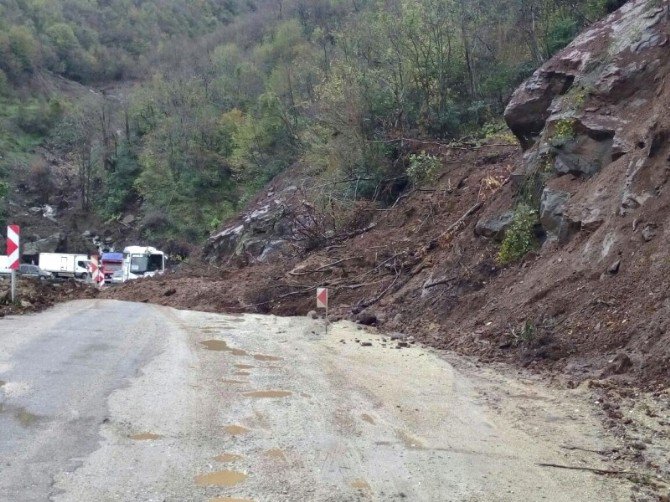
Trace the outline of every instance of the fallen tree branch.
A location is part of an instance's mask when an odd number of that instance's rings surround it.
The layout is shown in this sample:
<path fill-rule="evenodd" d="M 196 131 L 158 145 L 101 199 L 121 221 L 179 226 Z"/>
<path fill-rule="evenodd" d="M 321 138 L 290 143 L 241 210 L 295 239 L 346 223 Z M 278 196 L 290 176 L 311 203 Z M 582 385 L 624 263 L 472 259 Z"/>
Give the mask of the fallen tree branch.
<path fill-rule="evenodd" d="M 548 467 L 571 470 L 579 470 L 583 471 L 592 472 L 596 474 L 605 475 L 634 475 L 635 473 L 630 471 L 602 469 L 589 467 L 575 466 L 566 465 L 550 463 L 539 463 L 536 465 L 543 467 Z"/>
<path fill-rule="evenodd" d="M 364 258 L 361 256 L 350 257 L 341 259 L 323 266 L 317 269 L 313 270 L 301 271 L 296 272 L 290 271 L 287 273 L 292 276 L 302 276 L 317 273 L 323 272 L 327 270 L 332 267 L 347 261 L 362 259 Z"/>
<path fill-rule="evenodd" d="M 423 285 L 423 289 L 429 289 L 435 287 L 439 285 L 447 284 L 452 281 L 457 279 L 457 276 L 451 276 L 453 277 L 446 278 L 442 278 L 435 281 L 429 283 L 424 286 Z"/>

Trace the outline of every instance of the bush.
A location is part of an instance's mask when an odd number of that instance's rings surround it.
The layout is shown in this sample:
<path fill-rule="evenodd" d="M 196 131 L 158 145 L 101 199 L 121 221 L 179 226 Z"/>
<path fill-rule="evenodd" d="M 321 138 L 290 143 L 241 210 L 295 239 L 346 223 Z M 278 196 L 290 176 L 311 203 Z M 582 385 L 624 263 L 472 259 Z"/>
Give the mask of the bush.
<path fill-rule="evenodd" d="M 420 186 L 435 182 L 437 178 L 437 175 L 442 165 L 438 157 L 428 154 L 424 150 L 418 155 L 413 154 L 409 156 L 410 161 L 410 165 L 407 171 L 407 175 L 411 183 L 415 186 Z"/>
<path fill-rule="evenodd" d="M 533 250 L 537 245 L 537 241 L 534 232 L 534 228 L 537 221 L 537 212 L 524 203 L 520 203 L 515 210 L 514 219 L 507 231 L 498 254 L 498 263 L 501 265 L 506 265 L 521 259 L 529 252 Z"/>

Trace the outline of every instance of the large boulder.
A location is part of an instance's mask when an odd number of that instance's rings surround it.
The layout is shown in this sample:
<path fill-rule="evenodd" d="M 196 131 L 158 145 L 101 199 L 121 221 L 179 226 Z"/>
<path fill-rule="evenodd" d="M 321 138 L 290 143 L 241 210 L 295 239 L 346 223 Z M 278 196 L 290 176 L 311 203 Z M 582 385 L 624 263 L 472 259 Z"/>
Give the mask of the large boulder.
<path fill-rule="evenodd" d="M 63 233 L 56 233 L 44 238 L 34 237 L 36 238 L 28 238 L 23 244 L 23 254 L 27 256 L 33 256 L 38 255 L 41 253 L 53 253 L 55 252 L 64 245 L 65 237 Z"/>
<path fill-rule="evenodd" d="M 542 194 L 540 204 L 540 222 L 547 233 L 551 237 L 559 237 L 564 229 L 565 225 L 564 212 L 566 205 L 572 195 L 567 192 L 545 188 Z"/>
<path fill-rule="evenodd" d="M 534 73 L 513 95 L 505 113 L 505 119 L 525 150 L 523 164 L 512 176 L 516 187 L 532 185 L 535 196 L 540 196 L 540 222 L 550 237 L 564 235 L 565 228 L 597 228 L 605 218 L 616 213 L 624 215 L 635 211 L 656 195 L 665 178 L 660 170 L 652 172 L 659 164 L 652 159 L 667 156 L 669 129 L 666 106 L 668 92 L 663 83 L 670 70 L 670 4 L 653 0 L 631 0 L 618 10 L 586 31 Z M 554 177 L 567 178 L 559 185 L 570 188 L 574 196 L 546 189 Z M 618 172 L 612 173 L 610 168 L 614 163 Z M 616 209 L 611 207 L 616 197 Z"/>
<path fill-rule="evenodd" d="M 506 211 L 504 213 L 480 219 L 475 226 L 475 235 L 493 239 L 500 242 L 504 239 L 505 233 L 514 220 L 514 211 Z"/>

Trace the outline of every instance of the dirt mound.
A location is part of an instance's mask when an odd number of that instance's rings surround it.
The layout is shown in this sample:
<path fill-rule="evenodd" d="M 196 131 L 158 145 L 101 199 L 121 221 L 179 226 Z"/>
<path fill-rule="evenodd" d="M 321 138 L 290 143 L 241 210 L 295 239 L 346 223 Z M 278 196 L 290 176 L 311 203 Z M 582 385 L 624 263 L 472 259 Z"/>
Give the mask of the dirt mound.
<path fill-rule="evenodd" d="M 84 298 L 90 298 L 98 292 L 86 284 L 74 281 L 54 282 L 43 282 L 31 279 L 18 279 L 17 286 L 17 299 L 16 303 L 11 303 L 10 279 L 3 276 L 0 280 L 0 317 L 41 311 L 52 306 L 57 303 Z"/>

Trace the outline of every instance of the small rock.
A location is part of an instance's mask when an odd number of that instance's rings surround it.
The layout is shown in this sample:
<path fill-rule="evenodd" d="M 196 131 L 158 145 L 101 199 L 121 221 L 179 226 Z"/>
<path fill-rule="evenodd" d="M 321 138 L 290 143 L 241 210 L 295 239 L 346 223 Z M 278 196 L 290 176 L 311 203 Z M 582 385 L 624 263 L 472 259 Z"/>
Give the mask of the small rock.
<path fill-rule="evenodd" d="M 649 242 L 655 237 L 656 233 L 655 229 L 655 225 L 647 224 L 642 231 L 642 236 L 645 242 Z"/>
<path fill-rule="evenodd" d="M 23 308 L 28 308 L 32 307 L 32 303 L 26 300 L 21 300 L 20 302 L 20 306 Z"/>
<path fill-rule="evenodd" d="M 164 296 L 167 297 L 174 296 L 172 295 L 176 294 L 177 290 L 173 288 L 172 288 L 165 291 Z"/>
<path fill-rule="evenodd" d="M 363 347 L 371 347 L 373 345 L 372 342 L 366 341 L 365 342 L 361 342 L 360 345 Z"/>
<path fill-rule="evenodd" d="M 623 374 L 627 372 L 631 369 L 633 365 L 632 361 L 628 355 L 624 353 L 619 353 L 610 363 L 604 371 L 603 370 L 602 376 L 605 377 L 613 375 L 619 375 Z"/>
<path fill-rule="evenodd" d="M 390 338 L 394 341 L 399 340 L 404 340 L 408 337 L 407 336 L 406 334 L 398 333 L 393 333 Z"/>
<path fill-rule="evenodd" d="M 407 348 L 409 347 L 409 343 L 405 341 L 399 341 L 397 345 L 397 348 Z"/>
<path fill-rule="evenodd" d="M 372 313 L 362 313 L 357 316 L 357 320 L 360 324 L 368 326 L 372 326 L 377 324 L 378 323 L 378 319 L 376 315 Z"/>
<path fill-rule="evenodd" d="M 609 274 L 614 275 L 618 274 L 619 270 L 620 270 L 621 262 L 620 260 L 617 260 L 609 266 L 608 271 Z"/>
<path fill-rule="evenodd" d="M 312 310 L 308 312 L 307 317 L 314 320 L 318 318 L 317 312 L 313 310 Z"/>

